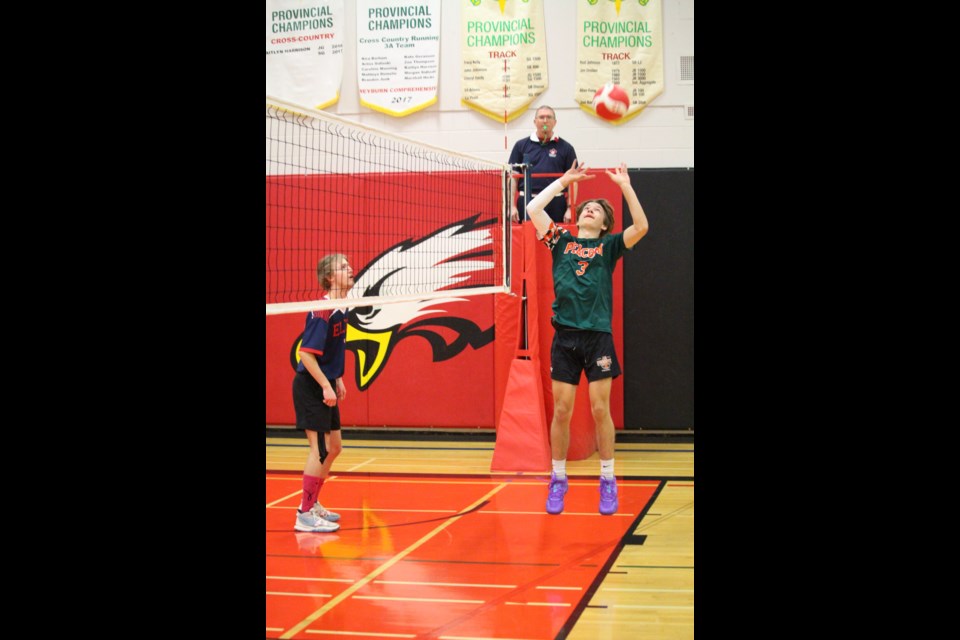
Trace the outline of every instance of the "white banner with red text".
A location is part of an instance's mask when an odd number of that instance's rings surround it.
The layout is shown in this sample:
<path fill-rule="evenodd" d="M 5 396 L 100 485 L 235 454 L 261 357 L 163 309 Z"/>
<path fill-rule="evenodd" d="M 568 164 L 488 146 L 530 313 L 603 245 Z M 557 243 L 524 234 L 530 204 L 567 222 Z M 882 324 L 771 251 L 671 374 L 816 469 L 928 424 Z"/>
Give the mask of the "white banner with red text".
<path fill-rule="evenodd" d="M 343 0 L 266 0 L 266 94 L 295 104 L 322 110 L 338 101 L 343 73 L 343 48 L 345 25 Z"/>

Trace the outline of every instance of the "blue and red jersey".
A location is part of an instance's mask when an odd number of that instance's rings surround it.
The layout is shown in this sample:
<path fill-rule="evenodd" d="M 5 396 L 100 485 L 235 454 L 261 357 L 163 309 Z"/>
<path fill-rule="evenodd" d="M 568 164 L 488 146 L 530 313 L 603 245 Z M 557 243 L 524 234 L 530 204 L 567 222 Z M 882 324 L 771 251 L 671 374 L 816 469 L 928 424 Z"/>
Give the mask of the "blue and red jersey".
<path fill-rule="evenodd" d="M 312 311 L 307 314 L 300 350 L 314 354 L 324 375 L 331 381 L 341 377 L 344 373 L 345 351 L 345 342 L 347 327 L 347 318 L 343 309 Z M 306 371 L 301 359 L 297 364 L 297 371 L 302 373 Z"/>

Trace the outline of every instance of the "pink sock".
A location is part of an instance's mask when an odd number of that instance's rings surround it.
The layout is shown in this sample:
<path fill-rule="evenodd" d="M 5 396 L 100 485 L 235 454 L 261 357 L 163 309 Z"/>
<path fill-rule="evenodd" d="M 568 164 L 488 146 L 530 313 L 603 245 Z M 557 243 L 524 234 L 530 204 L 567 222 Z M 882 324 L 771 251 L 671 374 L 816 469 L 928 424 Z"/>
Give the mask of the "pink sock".
<path fill-rule="evenodd" d="M 303 493 L 300 508 L 301 512 L 309 511 L 317 500 L 317 496 L 324 480 L 319 477 L 303 474 Z"/>

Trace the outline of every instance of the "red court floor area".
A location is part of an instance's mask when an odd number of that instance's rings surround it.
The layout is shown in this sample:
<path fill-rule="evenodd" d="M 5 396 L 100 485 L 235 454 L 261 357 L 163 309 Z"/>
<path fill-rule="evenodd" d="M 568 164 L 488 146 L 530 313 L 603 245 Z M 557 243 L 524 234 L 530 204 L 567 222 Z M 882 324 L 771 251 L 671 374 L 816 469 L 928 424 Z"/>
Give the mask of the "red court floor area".
<path fill-rule="evenodd" d="M 555 517 L 544 512 L 548 478 L 527 477 L 336 474 L 325 482 L 319 498 L 324 507 L 341 514 L 340 529 L 334 533 L 300 533 L 292 529 L 301 495 L 301 476 L 297 473 L 266 473 L 266 636 L 270 638 L 388 638 L 553 639 L 579 616 L 589 594 L 660 487 L 659 481 L 619 479 L 619 512 L 612 516 L 598 515 L 598 477 L 570 478 L 564 513 Z"/>

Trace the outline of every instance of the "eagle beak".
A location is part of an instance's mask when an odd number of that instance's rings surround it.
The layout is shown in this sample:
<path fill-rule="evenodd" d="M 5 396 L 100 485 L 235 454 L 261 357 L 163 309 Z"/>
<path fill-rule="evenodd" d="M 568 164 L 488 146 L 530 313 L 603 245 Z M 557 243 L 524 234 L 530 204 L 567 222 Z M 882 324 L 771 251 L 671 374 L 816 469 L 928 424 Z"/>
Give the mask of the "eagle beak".
<path fill-rule="evenodd" d="M 381 332 L 369 332 L 357 328 L 352 324 L 347 324 L 346 345 L 357 354 L 359 389 L 364 390 L 377 376 L 390 350 L 392 339 L 395 333 L 393 329 Z"/>

